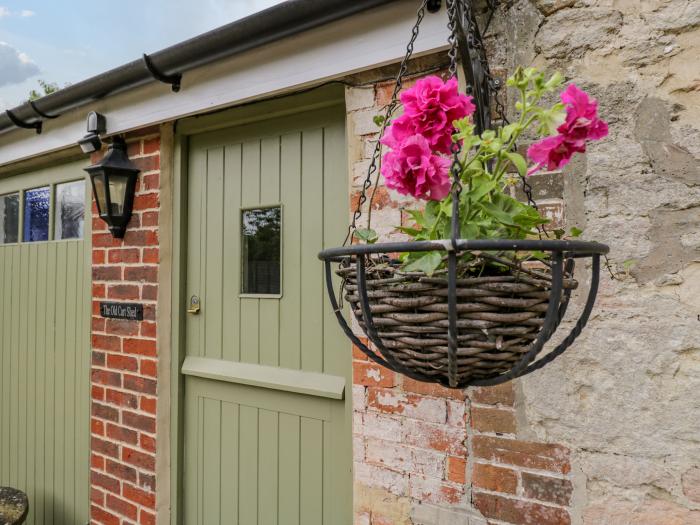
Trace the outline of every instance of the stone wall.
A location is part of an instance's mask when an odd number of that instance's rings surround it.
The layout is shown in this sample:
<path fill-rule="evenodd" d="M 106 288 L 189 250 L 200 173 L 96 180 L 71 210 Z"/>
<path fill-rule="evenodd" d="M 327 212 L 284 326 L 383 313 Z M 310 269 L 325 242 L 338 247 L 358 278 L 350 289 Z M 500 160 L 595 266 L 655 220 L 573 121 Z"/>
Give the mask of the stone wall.
<path fill-rule="evenodd" d="M 520 63 L 560 72 L 599 99 L 602 116 L 610 123 L 610 135 L 560 172 L 531 179 L 538 202 L 559 223 L 584 229 L 584 238 L 609 243 L 612 278 L 604 274 L 597 306 L 587 329 L 568 353 L 539 372 L 501 388 L 459 392 L 419 385 L 369 363 L 355 352 L 355 485 L 356 523 L 438 524 L 457 523 L 689 525 L 700 522 L 700 295 L 700 66 L 700 3 L 690 0 L 520 0 L 501 5 L 486 39 L 494 71 L 504 73 Z M 388 102 L 390 83 L 347 88 L 349 151 L 354 206 L 378 130 L 371 119 Z M 380 189 L 375 198 L 371 222 L 383 238 L 400 238 L 392 228 L 401 223 L 408 200 Z M 415 71 L 440 71 L 445 57 L 427 57 L 414 62 Z M 355 84 L 388 77 L 394 70 L 386 68 L 348 79 Z M 580 266 L 578 275 L 585 289 L 591 270 Z M 574 318 L 582 296 L 568 314 Z"/>

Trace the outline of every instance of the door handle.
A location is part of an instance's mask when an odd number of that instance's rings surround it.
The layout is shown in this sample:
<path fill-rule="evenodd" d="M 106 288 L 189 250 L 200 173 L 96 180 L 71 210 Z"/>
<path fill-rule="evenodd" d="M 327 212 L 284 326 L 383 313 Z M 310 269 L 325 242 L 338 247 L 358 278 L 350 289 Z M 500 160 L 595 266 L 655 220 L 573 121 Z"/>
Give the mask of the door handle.
<path fill-rule="evenodd" d="M 200 298 L 196 295 L 192 295 L 189 301 L 189 308 L 187 309 L 187 313 L 195 315 L 199 314 L 199 313 L 201 309 L 201 303 Z"/>

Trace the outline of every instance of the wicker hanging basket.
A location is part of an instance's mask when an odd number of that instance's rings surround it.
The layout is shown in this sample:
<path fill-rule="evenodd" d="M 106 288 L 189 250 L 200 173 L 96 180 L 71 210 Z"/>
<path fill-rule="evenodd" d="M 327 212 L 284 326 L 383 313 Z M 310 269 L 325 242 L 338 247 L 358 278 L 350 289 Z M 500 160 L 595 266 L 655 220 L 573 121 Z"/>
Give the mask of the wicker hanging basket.
<path fill-rule="evenodd" d="M 445 240 L 351 245 L 322 251 L 318 257 L 325 262 L 325 276 L 330 302 L 342 329 L 358 348 L 377 363 L 417 380 L 437 383 L 454 388 L 495 385 L 537 370 L 563 353 L 580 333 L 587 322 L 596 297 L 600 270 L 600 257 L 608 252 L 608 246 L 592 242 L 557 240 L 459 239 L 459 170 L 453 170 L 452 237 Z M 456 75 L 458 56 L 477 109 L 473 117 L 478 133 L 491 127 L 491 101 L 499 86 L 489 72 L 480 33 L 468 0 L 447 0 L 450 37 L 450 75 Z M 544 346 L 558 327 L 566 311 L 571 294 L 579 285 L 574 276 L 575 260 L 591 258 L 591 279 L 586 304 L 573 328 L 557 347 L 537 359 Z M 429 276 L 423 273 L 403 271 L 397 253 L 443 251 L 447 269 Z M 385 127 L 397 105 L 397 99 L 425 10 L 440 3 L 423 0 L 407 51 L 398 73 L 392 100 L 386 109 Z M 346 242 L 351 239 L 381 154 L 381 145 L 378 141 Z M 371 344 L 366 344 L 356 336 L 347 321 L 335 289 L 334 273 L 342 279 L 340 296 L 349 303 L 352 313 Z M 539 266 L 526 266 L 518 255 L 538 251 Z M 534 206 L 527 183 L 523 181 L 530 203 Z"/>

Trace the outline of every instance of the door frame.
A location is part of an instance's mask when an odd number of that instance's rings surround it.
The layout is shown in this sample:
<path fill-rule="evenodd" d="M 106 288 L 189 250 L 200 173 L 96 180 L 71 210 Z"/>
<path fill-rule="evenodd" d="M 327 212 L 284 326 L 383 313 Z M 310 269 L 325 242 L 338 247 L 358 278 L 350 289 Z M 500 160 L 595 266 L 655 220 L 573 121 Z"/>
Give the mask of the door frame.
<path fill-rule="evenodd" d="M 251 102 L 232 108 L 208 114 L 190 117 L 176 122 L 173 136 L 172 177 L 169 197 L 172 206 L 170 246 L 165 249 L 171 251 L 170 300 L 164 299 L 164 306 L 170 310 L 170 362 L 169 366 L 170 390 L 169 429 L 163 429 L 169 437 L 165 460 L 170 460 L 169 486 L 169 491 L 171 525 L 182 525 L 183 515 L 183 498 L 182 468 L 184 464 L 184 377 L 180 371 L 185 358 L 185 312 L 183 306 L 186 300 L 188 205 L 187 201 L 189 140 L 191 136 L 218 129 L 228 128 L 290 115 L 316 109 L 345 105 L 344 84 L 335 82 L 303 91 Z M 347 372 L 351 378 L 351 370 Z"/>

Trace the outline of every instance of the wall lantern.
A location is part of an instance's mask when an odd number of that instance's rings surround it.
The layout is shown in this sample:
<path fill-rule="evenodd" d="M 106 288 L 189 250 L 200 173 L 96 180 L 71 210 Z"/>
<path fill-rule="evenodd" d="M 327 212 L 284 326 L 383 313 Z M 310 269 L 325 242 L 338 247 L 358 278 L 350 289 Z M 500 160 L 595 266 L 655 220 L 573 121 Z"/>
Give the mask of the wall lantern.
<path fill-rule="evenodd" d="M 140 171 L 128 158 L 126 143 L 121 137 L 115 137 L 103 159 L 97 163 L 84 169 L 89 173 L 100 218 L 107 223 L 111 232 L 115 238 L 123 238 L 131 216 L 137 176 Z"/>

